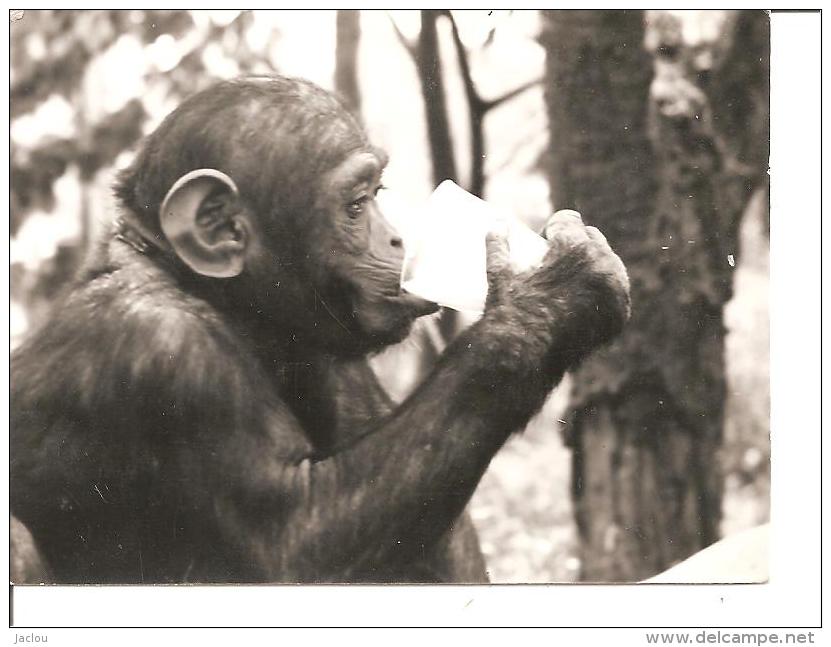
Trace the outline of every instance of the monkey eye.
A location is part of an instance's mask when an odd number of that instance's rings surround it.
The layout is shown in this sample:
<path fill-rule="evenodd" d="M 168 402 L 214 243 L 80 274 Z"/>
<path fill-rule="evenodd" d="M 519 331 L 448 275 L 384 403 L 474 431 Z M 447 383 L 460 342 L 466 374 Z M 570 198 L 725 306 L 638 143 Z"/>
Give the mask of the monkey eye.
<path fill-rule="evenodd" d="M 371 195 L 367 194 L 363 194 L 359 198 L 348 204 L 346 206 L 347 213 L 350 218 L 354 219 L 360 216 L 363 212 L 365 205 L 376 198 L 379 192 L 387 188 L 385 185 L 379 183 L 377 187 L 372 191 Z"/>
<path fill-rule="evenodd" d="M 364 207 L 371 199 L 370 197 L 365 195 L 354 201 L 348 204 L 346 208 L 348 216 L 353 219 L 358 217 L 362 214 Z"/>

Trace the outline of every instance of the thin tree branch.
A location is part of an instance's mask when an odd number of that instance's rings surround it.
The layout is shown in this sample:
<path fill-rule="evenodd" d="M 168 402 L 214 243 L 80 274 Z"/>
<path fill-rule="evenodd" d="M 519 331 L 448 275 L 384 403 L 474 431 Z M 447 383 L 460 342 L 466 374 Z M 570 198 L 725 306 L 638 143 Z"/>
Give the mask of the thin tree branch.
<path fill-rule="evenodd" d="M 441 13 L 448 18 L 450 22 L 453 40 L 457 56 L 457 60 L 462 77 L 466 95 L 472 112 L 478 115 L 483 114 L 483 103 L 478 93 L 474 84 L 466 51 L 461 39 L 457 24 L 450 10 L 445 10 Z"/>
<path fill-rule="evenodd" d="M 416 65 L 418 65 L 418 54 L 416 45 L 409 40 L 401 31 L 392 16 L 387 12 L 387 16 L 400 43 L 408 53 Z"/>
<path fill-rule="evenodd" d="M 361 97 L 358 79 L 357 64 L 361 35 L 361 20 L 360 11 L 352 10 L 338 10 L 336 18 L 336 46 L 334 84 L 336 91 L 344 101 L 350 113 L 360 120 L 361 106 Z"/>
<path fill-rule="evenodd" d="M 530 89 L 541 84 L 543 80 L 541 77 L 527 82 L 508 92 L 498 97 L 488 100 L 483 100 L 483 112 L 486 112 L 512 99 Z"/>
<path fill-rule="evenodd" d="M 469 190 L 475 195 L 482 196 L 485 183 L 484 168 L 485 146 L 483 121 L 485 113 L 483 101 L 479 95 L 472 77 L 466 48 L 462 42 L 456 22 L 450 10 L 445 10 L 441 12 L 450 21 L 452 36 L 458 64 L 463 81 L 467 101 L 470 113 L 469 125 L 471 146 L 471 173 Z"/>

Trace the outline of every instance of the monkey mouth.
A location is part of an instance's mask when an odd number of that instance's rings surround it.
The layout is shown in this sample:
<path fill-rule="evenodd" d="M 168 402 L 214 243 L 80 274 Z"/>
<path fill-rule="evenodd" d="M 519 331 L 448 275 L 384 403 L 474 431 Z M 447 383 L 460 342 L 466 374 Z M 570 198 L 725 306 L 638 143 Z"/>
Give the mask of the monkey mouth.
<path fill-rule="evenodd" d="M 402 292 L 394 296 L 391 295 L 365 302 L 360 306 L 354 309 L 353 316 L 359 328 L 376 349 L 402 341 L 410 333 L 413 323 L 417 318 L 436 312 L 439 308 L 437 304 L 408 293 Z"/>
<path fill-rule="evenodd" d="M 398 303 L 410 312 L 414 318 L 416 318 L 434 313 L 439 310 L 440 305 L 409 293 L 402 289 L 399 294 L 395 299 Z"/>
<path fill-rule="evenodd" d="M 441 309 L 439 305 L 409 292 L 397 285 L 381 291 L 380 289 L 375 297 L 364 298 L 359 301 L 364 305 L 388 311 L 392 315 L 396 316 L 403 315 L 408 318 L 413 319 L 434 313 Z"/>

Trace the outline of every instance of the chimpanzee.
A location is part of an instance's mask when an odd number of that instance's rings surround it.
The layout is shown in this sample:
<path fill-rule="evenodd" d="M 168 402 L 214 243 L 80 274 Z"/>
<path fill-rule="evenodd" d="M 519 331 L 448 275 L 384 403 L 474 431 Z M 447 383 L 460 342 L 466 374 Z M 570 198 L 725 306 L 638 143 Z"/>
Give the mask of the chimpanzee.
<path fill-rule="evenodd" d="M 573 216 L 551 218 L 547 230 L 551 250 L 539 268 L 515 276 L 509 269 L 504 231 L 487 238 L 489 293 L 484 316 L 450 345 L 427 380 L 396 409 L 367 364 L 367 356 L 405 337 L 416 317 L 435 311 L 437 306 L 399 290 L 403 243 L 382 216 L 375 201 L 386 159 L 334 96 L 307 81 L 271 75 L 221 82 L 187 99 L 148 137 L 133 164 L 120 175 L 116 188 L 121 212 L 49 320 L 12 355 L 11 509 L 30 531 L 56 583 L 221 582 L 486 582 L 484 562 L 465 507 L 489 462 L 511 433 L 521 430 L 568 368 L 619 332 L 629 313 L 628 281 L 624 267 L 600 233 Z"/>

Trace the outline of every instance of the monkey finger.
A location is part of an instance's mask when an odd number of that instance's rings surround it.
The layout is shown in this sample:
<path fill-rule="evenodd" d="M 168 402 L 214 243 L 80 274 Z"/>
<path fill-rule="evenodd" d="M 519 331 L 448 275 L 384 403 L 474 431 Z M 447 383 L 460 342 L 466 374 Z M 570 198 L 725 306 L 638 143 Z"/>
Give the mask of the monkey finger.
<path fill-rule="evenodd" d="M 508 237 L 509 231 L 509 227 L 506 220 L 500 218 L 495 221 L 486 235 L 486 245 L 487 263 L 489 267 L 493 265 L 498 269 L 503 266 L 508 267 L 510 251 Z"/>
<path fill-rule="evenodd" d="M 585 230 L 589 237 L 601 244 L 608 245 L 608 242 L 605 236 L 600 230 L 595 227 L 591 226 L 587 226 Z"/>
<path fill-rule="evenodd" d="M 564 224 L 583 224 L 582 215 L 578 211 L 570 209 L 561 209 L 553 213 L 549 218 L 547 224 L 550 225 L 558 222 Z"/>
<path fill-rule="evenodd" d="M 486 263 L 488 274 L 509 272 L 510 264 L 510 251 L 507 237 L 494 232 L 489 232 L 486 237 Z"/>
<path fill-rule="evenodd" d="M 544 238 L 551 240 L 556 231 L 564 227 L 570 227 L 583 224 L 582 217 L 580 213 L 574 210 L 567 209 L 557 211 L 549 217 L 544 230 Z"/>
<path fill-rule="evenodd" d="M 497 298 L 502 286 L 512 275 L 510 268 L 510 253 L 507 230 L 507 223 L 500 221 L 486 234 L 486 267 L 489 289 L 488 302 Z"/>

